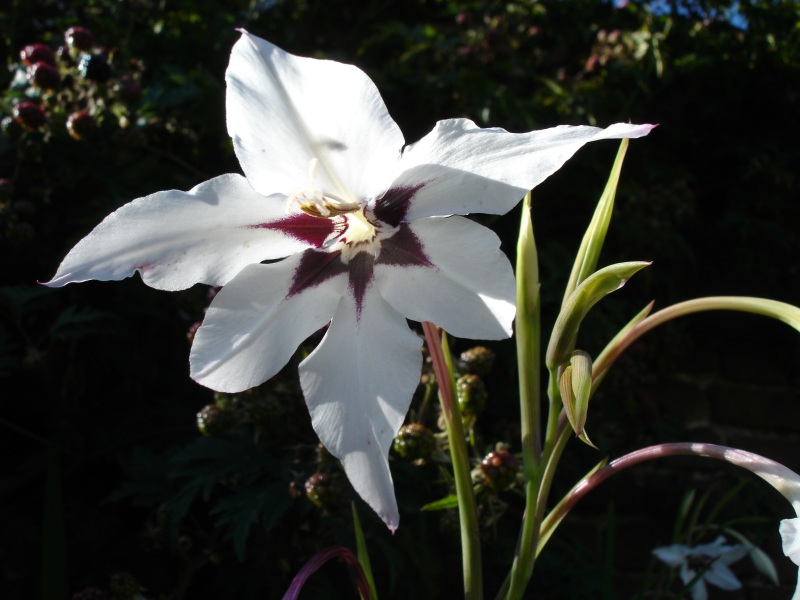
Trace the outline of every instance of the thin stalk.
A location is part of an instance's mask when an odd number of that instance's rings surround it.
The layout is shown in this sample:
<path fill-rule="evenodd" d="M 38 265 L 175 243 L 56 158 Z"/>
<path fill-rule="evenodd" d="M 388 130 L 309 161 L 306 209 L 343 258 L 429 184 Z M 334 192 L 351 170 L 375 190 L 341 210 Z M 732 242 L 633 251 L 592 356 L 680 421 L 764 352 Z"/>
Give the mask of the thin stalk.
<path fill-rule="evenodd" d="M 800 309 L 788 304 L 768 299 L 745 297 L 722 296 L 693 299 L 670 306 L 655 313 L 642 320 L 631 328 L 622 338 L 613 340 L 596 359 L 593 366 L 593 378 L 597 381 L 621 354 L 629 346 L 640 337 L 652 329 L 666 322 L 678 317 L 711 310 L 725 310 L 747 312 L 768 316 L 782 321 L 800 331 Z"/>
<path fill-rule="evenodd" d="M 645 461 L 674 456 L 687 456 L 691 455 L 720 460 L 748 470 L 759 476 L 771 485 L 791 503 L 796 512 L 800 513 L 800 475 L 781 464 L 759 455 L 738 449 L 707 443 L 678 442 L 661 444 L 634 451 L 615 460 L 581 480 L 565 498 L 546 518 L 542 529 L 547 529 L 558 524 L 575 505 L 589 492 L 614 474 Z"/>
<path fill-rule="evenodd" d="M 541 330 L 538 259 L 531 219 L 531 194 L 527 193 L 523 203 L 520 230 L 517 246 L 517 312 L 515 330 L 518 370 L 521 423 L 521 437 L 523 468 L 525 479 L 525 508 L 516 552 L 508 582 L 507 598 L 512 599 L 521 597 L 532 573 L 538 530 L 536 502 L 539 495 L 541 440 L 540 390 L 541 348 L 540 334 Z"/>
<path fill-rule="evenodd" d="M 428 322 L 423 322 L 422 325 L 439 387 L 439 393 L 449 444 L 458 501 L 461 535 L 464 590 L 466 600 L 481 600 L 483 596 L 480 539 L 476 505 L 472 484 L 471 472 L 460 411 L 454 395 L 455 384 L 452 373 L 445 358 L 438 327 Z"/>

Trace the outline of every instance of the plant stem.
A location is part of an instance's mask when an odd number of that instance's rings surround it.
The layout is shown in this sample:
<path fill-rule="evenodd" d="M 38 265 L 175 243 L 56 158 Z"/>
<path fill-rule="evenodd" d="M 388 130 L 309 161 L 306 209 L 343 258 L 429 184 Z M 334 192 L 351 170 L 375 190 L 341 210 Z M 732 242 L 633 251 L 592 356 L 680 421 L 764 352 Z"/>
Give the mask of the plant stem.
<path fill-rule="evenodd" d="M 540 375 L 541 363 L 540 334 L 541 328 L 538 263 L 538 259 L 531 219 L 531 194 L 527 193 L 523 203 L 520 230 L 517 246 L 516 278 L 517 282 L 517 312 L 515 329 L 520 401 L 522 457 L 525 480 L 525 508 L 516 553 L 509 577 L 506 598 L 511 599 L 520 598 L 531 576 L 538 536 L 537 502 L 541 472 L 539 463 L 541 452 Z"/>
<path fill-rule="evenodd" d="M 438 327 L 428 321 L 422 324 L 439 388 L 439 393 L 449 444 L 458 501 L 462 548 L 463 573 L 465 598 L 469 600 L 481 600 L 483 596 L 480 539 L 476 504 L 472 485 L 471 472 L 460 411 L 454 394 L 455 384 L 452 373 L 445 358 Z"/>

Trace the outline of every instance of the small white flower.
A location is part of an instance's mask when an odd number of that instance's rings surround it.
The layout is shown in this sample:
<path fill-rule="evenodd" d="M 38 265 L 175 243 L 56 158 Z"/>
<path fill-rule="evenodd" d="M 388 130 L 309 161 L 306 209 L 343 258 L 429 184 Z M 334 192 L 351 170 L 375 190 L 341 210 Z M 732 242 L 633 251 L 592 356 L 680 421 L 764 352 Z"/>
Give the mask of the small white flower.
<path fill-rule="evenodd" d="M 136 199 L 110 215 L 70 251 L 47 286 L 92 280 L 120 280 L 138 271 L 146 284 L 162 290 L 181 290 L 198 283 L 225 287 L 215 298 L 195 336 L 190 358 L 192 378 L 217 391 L 236 392 L 258 385 L 279 372 L 305 338 L 330 323 L 322 343 L 300 364 L 300 381 L 315 430 L 328 450 L 340 459 L 353 486 L 392 530 L 399 520 L 388 461 L 389 448 L 404 419 L 421 371 L 421 339 L 409 329 L 406 319 L 431 321 L 457 337 L 496 339 L 509 337 L 516 308 L 513 270 L 493 232 L 461 216 L 473 212 L 504 214 L 588 141 L 647 135 L 652 125 L 616 124 L 606 129 L 564 126 L 517 135 L 498 128 L 482 129 L 467 119 L 441 120 L 426 137 L 407 147 L 371 79 L 355 66 L 294 56 L 244 31 L 232 51 L 227 74 L 227 127 L 245 176 L 233 174 L 216 177 L 187 192 L 167 191 Z"/>
<path fill-rule="evenodd" d="M 694 582 L 691 587 L 692 600 L 706 600 L 708 594 L 705 583 L 711 584 L 724 590 L 736 590 L 742 587 L 741 583 L 730 569 L 729 565 L 739 560 L 749 553 L 749 549 L 742 544 L 728 545 L 724 537 L 720 536 L 714 542 L 691 547 L 678 544 L 653 549 L 653 554 L 663 562 L 672 567 L 679 567 L 679 575 L 685 586 Z"/>

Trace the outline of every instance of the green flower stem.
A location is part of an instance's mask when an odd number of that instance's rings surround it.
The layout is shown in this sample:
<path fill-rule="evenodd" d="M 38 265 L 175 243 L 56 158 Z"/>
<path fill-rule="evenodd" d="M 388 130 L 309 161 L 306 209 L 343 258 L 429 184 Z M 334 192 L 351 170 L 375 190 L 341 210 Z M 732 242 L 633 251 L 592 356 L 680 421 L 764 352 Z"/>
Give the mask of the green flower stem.
<path fill-rule="evenodd" d="M 540 335 L 541 331 L 538 260 L 531 218 L 531 192 L 525 195 L 523 203 L 520 230 L 517 246 L 517 312 L 515 329 L 518 369 L 521 422 L 521 439 L 526 501 L 517 549 L 508 582 L 507 599 L 520 598 L 531 576 L 534 560 L 538 525 L 536 505 L 539 489 L 540 474 L 539 461 L 541 452 L 540 377 L 541 362 Z"/>
<path fill-rule="evenodd" d="M 695 313 L 713 310 L 727 310 L 749 312 L 777 319 L 800 331 L 800 308 L 786 303 L 761 298 L 720 296 L 695 299 L 679 303 L 661 310 L 645 318 L 635 325 L 623 336 L 618 336 L 603 351 L 593 363 L 593 377 L 596 382 L 601 378 L 623 351 L 645 333 L 658 326 L 675 318 Z"/>
<path fill-rule="evenodd" d="M 549 387 L 549 396 L 550 404 L 547 431 L 543 453 L 536 472 L 537 476 L 534 481 L 526 481 L 526 494 L 529 484 L 535 493 L 532 497 L 526 495 L 526 507 L 525 520 L 518 544 L 517 555 L 511 572 L 501 587 L 497 596 L 498 600 L 520 599 L 530 580 L 534 563 L 543 545 L 540 541 L 542 520 L 556 469 L 565 447 L 570 438 L 572 430 L 568 427 L 565 414 L 561 409 L 560 392 L 553 372 Z M 522 563 L 523 554 L 521 550 L 523 544 L 529 548 L 525 558 L 528 562 Z"/>
<path fill-rule="evenodd" d="M 470 600 L 481 600 L 483 596 L 480 539 L 476 504 L 472 485 L 471 472 L 460 411 L 454 394 L 455 382 L 444 353 L 438 327 L 428 322 L 423 322 L 422 325 L 439 387 L 442 410 L 446 425 L 458 501 L 462 548 L 462 555 L 465 599 Z"/>

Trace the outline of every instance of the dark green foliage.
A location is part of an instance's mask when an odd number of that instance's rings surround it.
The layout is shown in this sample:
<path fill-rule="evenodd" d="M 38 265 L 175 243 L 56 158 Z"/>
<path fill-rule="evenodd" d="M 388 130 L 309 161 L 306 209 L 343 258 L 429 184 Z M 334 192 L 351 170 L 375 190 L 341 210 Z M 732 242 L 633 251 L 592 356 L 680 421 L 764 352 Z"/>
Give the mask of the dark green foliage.
<path fill-rule="evenodd" d="M 660 122 L 649 138 L 631 143 L 602 264 L 634 259 L 655 260 L 652 268 L 587 320 L 580 346 L 595 354 L 611 334 L 654 296 L 660 306 L 697 295 L 741 293 L 798 303 L 800 196 L 798 133 L 800 61 L 800 4 L 787 0 L 669 2 L 669 10 L 653 13 L 648 2 L 545 1 L 350 0 L 134 0 L 12 0 L 0 12 L 0 178 L 12 184 L 0 204 L 0 430 L 5 461 L 0 496 L 4 598 L 84 598 L 105 598 L 114 573 L 130 573 L 152 599 L 279 599 L 300 566 L 322 547 L 338 543 L 354 547 L 349 503 L 355 497 L 337 465 L 318 444 L 296 383 L 296 361 L 254 393 L 215 397 L 189 380 L 186 333 L 203 315 L 209 290 L 197 288 L 173 294 L 148 289 L 137 278 L 121 283 L 86 283 L 55 291 L 42 287 L 70 247 L 114 209 L 135 198 L 163 189 L 187 189 L 217 174 L 239 171 L 225 128 L 224 71 L 240 26 L 293 52 L 356 63 L 373 78 L 410 143 L 426 133 L 439 118 L 464 117 L 517 132 L 565 123 Z M 676 370 L 703 380 L 725 352 L 750 347 L 743 361 L 775 386 L 797 386 L 797 338 L 721 317 L 707 326 L 679 325 L 631 350 L 592 403 L 593 442 L 611 456 L 659 440 L 685 439 L 695 397 L 688 392 L 685 413 L 658 397 Z M 629 597 L 637 589 L 656 535 L 630 550 L 614 536 L 601 541 L 609 496 L 626 527 L 666 529 L 683 489 L 670 474 L 604 497 L 586 513 L 601 515 L 588 525 L 578 517 L 553 539 L 537 569 L 536 598 Z M 459 598 L 459 544 L 453 511 L 419 511 L 451 493 L 445 470 L 393 458 L 392 467 L 402 518 L 395 537 L 363 505 L 359 506 L 381 597 Z M 552 324 L 575 249 L 608 173 L 616 146 L 589 148 L 534 192 L 534 225 L 540 250 L 544 323 Z M 495 366 L 485 379 L 491 398 L 475 427 L 483 450 L 503 441 L 518 451 L 514 344 L 495 345 Z M 481 495 L 488 596 L 501 584 L 512 556 L 522 503 L 512 490 Z M 335 565 L 315 575 L 308 598 L 355 598 L 349 579 Z M 304 482 L 320 471 L 343 484 L 335 501 L 316 507 L 306 497 Z M 555 483 L 557 497 L 601 457 L 581 447 Z M 23 59 L 57 63 L 61 80 L 31 85 Z M 517 211 L 508 217 L 475 217 L 498 231 L 508 252 L 513 252 Z M 198 412 L 210 406 L 226 412 L 232 421 L 205 436 L 197 430 Z M 67 121 L 82 110 L 96 123 L 91 133 L 72 135 Z M 433 428 L 435 396 L 426 407 L 416 398 L 412 409 Z M 754 492 L 745 507 L 755 514 L 775 507 Z M 624 576 L 601 570 L 616 560 Z M 739 15 L 732 25 L 724 16 L 734 4 Z M 43 539 L 48 544 L 48 567 L 42 568 Z M 726 520 L 745 510 L 726 506 Z"/>

